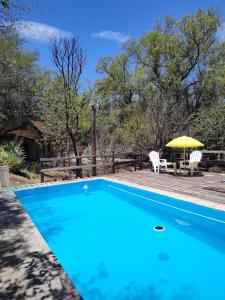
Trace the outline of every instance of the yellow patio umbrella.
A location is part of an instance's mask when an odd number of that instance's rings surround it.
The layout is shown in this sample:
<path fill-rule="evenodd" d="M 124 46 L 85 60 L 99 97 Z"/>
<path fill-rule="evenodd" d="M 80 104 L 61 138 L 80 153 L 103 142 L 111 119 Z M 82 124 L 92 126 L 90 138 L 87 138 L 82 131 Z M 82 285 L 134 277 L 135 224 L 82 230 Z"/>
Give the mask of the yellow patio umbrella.
<path fill-rule="evenodd" d="M 185 149 L 188 148 L 194 148 L 203 147 L 204 145 L 204 144 L 197 140 L 191 137 L 186 136 L 182 136 L 177 138 L 176 138 L 169 142 L 166 146 L 166 147 L 175 148 L 180 148 L 184 149 L 184 159 L 185 157 Z"/>

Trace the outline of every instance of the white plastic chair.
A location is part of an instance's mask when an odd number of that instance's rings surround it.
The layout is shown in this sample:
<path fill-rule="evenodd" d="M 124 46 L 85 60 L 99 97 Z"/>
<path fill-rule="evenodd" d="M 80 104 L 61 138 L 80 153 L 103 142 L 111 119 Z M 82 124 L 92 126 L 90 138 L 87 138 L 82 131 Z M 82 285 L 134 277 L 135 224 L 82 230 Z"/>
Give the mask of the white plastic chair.
<path fill-rule="evenodd" d="M 180 164 L 180 174 L 182 169 L 186 170 L 185 169 L 190 171 L 191 176 L 193 176 L 195 169 L 198 171 L 198 165 L 201 160 L 202 156 L 202 153 L 199 151 L 194 151 L 190 154 L 190 158 L 189 161 L 181 161 Z"/>
<path fill-rule="evenodd" d="M 160 162 L 159 153 L 155 151 L 151 151 L 149 154 L 149 157 L 151 162 L 154 169 L 154 172 L 156 173 L 158 172 L 159 174 Z"/>
<path fill-rule="evenodd" d="M 161 167 L 165 168 L 166 172 L 167 170 L 167 166 L 168 164 L 166 159 L 160 159 L 159 157 L 159 153 L 155 151 L 151 151 L 149 154 L 149 157 L 151 162 L 154 169 L 155 174 L 156 173 L 159 173 Z"/>

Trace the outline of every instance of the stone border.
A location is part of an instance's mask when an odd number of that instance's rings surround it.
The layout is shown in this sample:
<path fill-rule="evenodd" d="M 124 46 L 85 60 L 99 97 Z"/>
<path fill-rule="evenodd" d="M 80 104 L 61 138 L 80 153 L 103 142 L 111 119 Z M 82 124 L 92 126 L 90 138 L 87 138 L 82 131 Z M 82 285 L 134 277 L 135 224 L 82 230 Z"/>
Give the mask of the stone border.
<path fill-rule="evenodd" d="M 67 184 L 71 184 L 76 182 L 89 181 L 95 180 L 98 179 L 103 179 L 103 177 L 101 177 L 95 176 L 97 177 L 87 178 L 80 178 L 72 180 L 54 181 L 53 182 L 39 183 L 31 184 L 30 186 L 26 186 L 19 188 L 18 187 L 15 191 L 31 189 L 36 188 L 40 188 L 50 186 L 60 185 Z M 11 192 L 11 191 L 8 193 L 14 193 L 13 191 Z"/>

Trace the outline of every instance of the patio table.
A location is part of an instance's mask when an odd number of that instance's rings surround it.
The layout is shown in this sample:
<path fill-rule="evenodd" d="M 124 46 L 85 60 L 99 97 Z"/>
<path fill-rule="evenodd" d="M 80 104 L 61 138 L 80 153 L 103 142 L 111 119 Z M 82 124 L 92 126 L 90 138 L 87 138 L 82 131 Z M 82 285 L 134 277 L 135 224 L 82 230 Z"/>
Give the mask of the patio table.
<path fill-rule="evenodd" d="M 175 161 L 174 163 L 172 162 L 167 162 L 166 160 L 162 159 L 160 159 L 160 167 L 165 167 L 172 166 L 174 170 L 174 173 L 177 174 L 177 169 Z"/>

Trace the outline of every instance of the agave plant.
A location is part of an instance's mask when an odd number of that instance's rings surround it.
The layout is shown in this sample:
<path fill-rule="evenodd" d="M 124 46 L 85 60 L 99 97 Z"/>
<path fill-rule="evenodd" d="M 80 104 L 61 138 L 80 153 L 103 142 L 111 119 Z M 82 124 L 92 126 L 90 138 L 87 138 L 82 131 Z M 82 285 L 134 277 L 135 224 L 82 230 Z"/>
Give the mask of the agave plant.
<path fill-rule="evenodd" d="M 0 164 L 3 165 L 7 165 L 11 171 L 15 171 L 19 169 L 19 168 L 23 166 L 23 164 L 25 157 L 24 151 L 21 146 L 21 145 L 13 141 L 10 142 L 6 143 L 5 143 L 0 146 Z"/>

